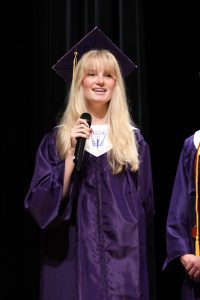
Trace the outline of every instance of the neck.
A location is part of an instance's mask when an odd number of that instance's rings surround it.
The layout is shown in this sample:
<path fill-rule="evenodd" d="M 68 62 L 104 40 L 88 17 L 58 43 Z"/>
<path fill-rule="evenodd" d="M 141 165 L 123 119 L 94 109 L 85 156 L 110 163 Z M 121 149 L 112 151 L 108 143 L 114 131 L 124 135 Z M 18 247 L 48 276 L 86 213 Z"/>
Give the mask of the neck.
<path fill-rule="evenodd" d="M 102 117 L 98 117 L 92 114 L 92 124 L 95 125 L 106 124 L 107 122 L 107 115 L 106 115 L 101 118 Z"/>
<path fill-rule="evenodd" d="M 92 124 L 95 125 L 102 124 L 106 124 L 107 122 L 107 113 L 108 107 L 106 106 L 105 108 L 105 106 L 101 108 L 99 107 L 95 109 L 88 108 L 89 113 L 92 115 Z"/>

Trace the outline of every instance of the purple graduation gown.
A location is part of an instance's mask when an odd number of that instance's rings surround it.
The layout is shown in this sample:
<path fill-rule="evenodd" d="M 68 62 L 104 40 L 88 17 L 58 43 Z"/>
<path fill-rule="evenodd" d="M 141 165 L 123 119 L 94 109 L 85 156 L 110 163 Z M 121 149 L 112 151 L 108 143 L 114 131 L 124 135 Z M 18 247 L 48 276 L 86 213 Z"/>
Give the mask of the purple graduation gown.
<path fill-rule="evenodd" d="M 96 157 L 85 151 L 80 172 L 73 174 L 70 186 L 70 190 L 65 200 L 65 205 L 61 205 L 63 185 L 64 162 L 59 159 L 55 144 L 56 130 L 52 132 L 45 135 L 38 148 L 34 173 L 30 186 L 25 199 L 25 208 L 28 209 L 44 233 L 42 257 L 41 284 L 40 299 L 45 300 L 144 300 L 149 300 L 146 239 L 146 227 L 154 213 L 154 208 L 151 167 L 149 147 L 138 130 L 135 130 L 141 161 L 138 173 L 133 173 L 128 169 L 116 175 L 112 175 L 111 169 L 107 161 L 107 154 Z"/>
<path fill-rule="evenodd" d="M 180 255 L 191 253 L 191 254 L 195 254 L 194 241 L 192 237 L 192 229 L 195 223 L 195 192 L 194 169 L 194 164 L 197 150 L 193 142 L 194 135 L 193 135 L 185 139 L 182 151 L 180 157 L 177 170 L 172 193 L 168 214 L 166 228 L 166 242 L 167 248 L 166 259 L 163 266 L 164 271 L 169 265 L 175 273 L 180 275 L 181 284 L 180 291 L 180 300 L 200 300 L 200 282 L 196 283 L 188 278 L 179 260 Z M 173 270 L 178 267 L 179 269 Z"/>

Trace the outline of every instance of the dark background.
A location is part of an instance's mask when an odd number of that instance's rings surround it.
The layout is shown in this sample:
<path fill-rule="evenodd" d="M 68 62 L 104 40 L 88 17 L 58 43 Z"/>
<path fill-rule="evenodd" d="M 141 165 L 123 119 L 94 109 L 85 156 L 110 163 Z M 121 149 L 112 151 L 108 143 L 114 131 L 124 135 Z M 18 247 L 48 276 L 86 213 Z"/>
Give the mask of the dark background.
<path fill-rule="evenodd" d="M 178 300 L 171 290 L 176 287 L 176 281 L 171 274 L 160 272 L 165 258 L 165 224 L 172 187 L 180 152 L 185 138 L 200 128 L 200 80 L 199 15 L 197 1 L 146 1 L 138 0 L 128 1 L 112 0 L 80 1 L 30 0 L 25 3 L 14 1 L 2 2 L 1 16 L 0 20 L 1 24 L 1 142 L 3 150 L 2 158 L 1 217 L 1 248 L 3 252 L 1 259 L 1 273 L 3 277 L 2 300 L 8 300 L 17 298 L 29 300 L 38 300 L 40 233 L 39 229 L 29 215 L 24 211 L 23 202 L 33 172 L 35 155 L 39 143 L 42 137 L 56 122 L 57 115 L 63 107 L 67 89 L 68 88 L 59 76 L 50 67 L 88 32 L 98 25 L 138 66 L 138 70 L 127 78 L 127 92 L 131 103 L 132 115 L 141 130 L 151 149 L 156 211 L 153 228 L 150 228 L 151 241 L 149 252 L 152 257 L 151 264 L 151 300 L 173 299 Z"/>

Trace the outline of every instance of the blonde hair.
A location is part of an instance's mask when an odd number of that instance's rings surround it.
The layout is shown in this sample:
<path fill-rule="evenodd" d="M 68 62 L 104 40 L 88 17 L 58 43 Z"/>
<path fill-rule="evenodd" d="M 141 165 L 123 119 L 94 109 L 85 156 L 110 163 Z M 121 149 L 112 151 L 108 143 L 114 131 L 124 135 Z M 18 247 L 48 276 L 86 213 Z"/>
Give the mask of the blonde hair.
<path fill-rule="evenodd" d="M 136 142 L 132 127 L 133 123 L 130 116 L 125 90 L 125 86 L 118 63 L 114 56 L 107 50 L 91 50 L 83 55 L 77 64 L 69 93 L 68 104 L 58 126 L 57 142 L 57 146 L 61 159 L 65 159 L 66 154 L 71 146 L 70 134 L 70 130 L 74 125 L 75 121 L 79 118 L 82 113 L 87 111 L 87 104 L 83 94 L 82 81 L 89 68 L 93 66 L 98 70 L 99 67 L 103 65 L 111 74 L 115 78 L 116 82 L 112 97 L 110 101 L 107 113 L 108 119 L 108 133 L 110 141 L 112 144 L 112 148 L 108 153 L 108 159 L 114 175 L 120 172 L 125 168 L 129 166 L 132 171 L 137 171 L 139 164 L 139 156 Z"/>

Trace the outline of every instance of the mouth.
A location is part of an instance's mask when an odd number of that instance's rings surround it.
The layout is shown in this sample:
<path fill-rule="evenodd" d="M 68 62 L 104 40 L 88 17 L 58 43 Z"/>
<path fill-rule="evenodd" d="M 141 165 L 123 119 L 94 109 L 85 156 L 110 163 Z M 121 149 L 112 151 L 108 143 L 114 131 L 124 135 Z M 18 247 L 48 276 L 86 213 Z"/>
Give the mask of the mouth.
<path fill-rule="evenodd" d="M 105 93 L 106 91 L 106 89 L 100 88 L 95 88 L 94 87 L 93 92 L 98 93 Z"/>

